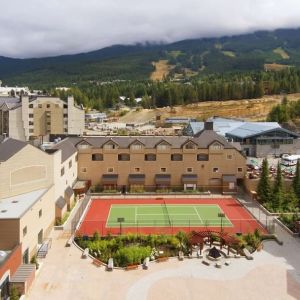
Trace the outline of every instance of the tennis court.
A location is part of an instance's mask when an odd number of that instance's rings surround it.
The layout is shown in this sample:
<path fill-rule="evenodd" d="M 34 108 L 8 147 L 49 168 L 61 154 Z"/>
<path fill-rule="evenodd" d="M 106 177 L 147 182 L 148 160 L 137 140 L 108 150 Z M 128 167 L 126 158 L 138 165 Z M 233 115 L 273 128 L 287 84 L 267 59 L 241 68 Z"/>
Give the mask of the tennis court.
<path fill-rule="evenodd" d="M 107 221 L 106 227 L 119 227 L 120 225 L 119 218 L 123 218 L 122 226 L 127 227 L 137 226 L 142 227 L 150 227 L 157 226 L 161 227 L 168 226 L 181 226 L 185 227 L 192 226 L 199 226 L 220 227 L 221 225 L 224 227 L 229 227 L 233 225 L 224 213 L 224 217 L 219 217 L 219 213 L 223 213 L 219 205 L 199 204 L 164 204 L 145 204 L 119 205 L 113 204 L 110 209 Z"/>
<path fill-rule="evenodd" d="M 256 229 L 266 232 L 257 220 L 234 198 L 191 198 L 149 197 L 145 196 L 144 198 L 133 198 L 127 197 L 122 199 L 110 198 L 92 198 L 82 217 L 77 230 L 78 234 L 91 236 L 97 231 L 100 235 L 133 233 L 134 234 L 175 234 L 180 230 L 188 232 L 202 230 L 221 230 L 221 226 L 225 232 L 234 233 L 240 233 L 252 232 Z M 224 214 L 224 217 L 220 218 L 220 213 Z"/>

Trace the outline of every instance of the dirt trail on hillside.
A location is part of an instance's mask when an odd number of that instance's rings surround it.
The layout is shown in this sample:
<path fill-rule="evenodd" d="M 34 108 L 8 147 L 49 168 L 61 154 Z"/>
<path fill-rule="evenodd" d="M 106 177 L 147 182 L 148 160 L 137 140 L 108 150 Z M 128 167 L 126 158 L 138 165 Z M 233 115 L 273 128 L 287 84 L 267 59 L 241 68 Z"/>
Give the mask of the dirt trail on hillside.
<path fill-rule="evenodd" d="M 145 109 L 138 111 L 132 111 L 126 114 L 124 117 L 120 118 L 120 122 L 146 122 L 155 119 L 156 115 L 161 115 L 162 120 L 168 117 L 185 116 L 195 118 L 198 120 L 203 120 L 213 116 L 216 116 L 232 118 L 240 118 L 255 121 L 265 120 L 268 114 L 274 106 L 280 103 L 283 97 L 280 95 L 275 95 L 273 96 L 267 96 L 257 99 L 234 100 L 224 101 L 216 101 L 202 102 L 181 106 L 160 108 L 153 110 L 149 109 Z M 291 94 L 287 96 L 289 101 L 295 101 L 300 99 L 300 93 L 296 94 Z"/>

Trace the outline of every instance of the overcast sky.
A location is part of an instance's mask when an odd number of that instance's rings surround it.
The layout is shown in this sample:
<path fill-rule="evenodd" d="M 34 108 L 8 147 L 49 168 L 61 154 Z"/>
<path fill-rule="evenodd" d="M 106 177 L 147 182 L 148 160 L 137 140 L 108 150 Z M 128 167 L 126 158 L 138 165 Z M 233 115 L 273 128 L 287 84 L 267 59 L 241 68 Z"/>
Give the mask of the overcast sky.
<path fill-rule="evenodd" d="M 211 37 L 249 32 L 261 29 L 271 29 L 293 27 L 300 27 L 300 0 L 0 0 L 1 9 L 0 20 L 0 55 L 12 57 L 37 57 L 64 54 L 70 54 L 95 50 L 115 44 L 131 44 L 139 42 L 171 42 L 189 38 Z"/>

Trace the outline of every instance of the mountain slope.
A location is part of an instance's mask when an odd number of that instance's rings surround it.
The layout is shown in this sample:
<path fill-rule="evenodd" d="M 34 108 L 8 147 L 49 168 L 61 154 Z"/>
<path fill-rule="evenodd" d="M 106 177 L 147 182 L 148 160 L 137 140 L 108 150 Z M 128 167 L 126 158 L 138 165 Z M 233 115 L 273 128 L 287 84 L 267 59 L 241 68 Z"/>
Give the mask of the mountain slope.
<path fill-rule="evenodd" d="M 154 70 L 153 61 L 167 60 L 171 70 L 169 76 L 175 78 L 180 78 L 222 72 L 234 72 L 258 70 L 262 70 L 266 64 L 276 63 L 280 65 L 300 67 L 300 29 L 286 29 L 269 32 L 264 31 L 229 37 L 187 40 L 165 45 L 142 45 L 126 46 L 118 45 L 87 53 L 35 59 L 16 59 L 0 57 L 0 78 L 7 84 L 24 84 L 32 86 L 51 86 L 76 83 L 81 83 L 89 81 L 124 80 L 149 79 L 151 74 Z"/>

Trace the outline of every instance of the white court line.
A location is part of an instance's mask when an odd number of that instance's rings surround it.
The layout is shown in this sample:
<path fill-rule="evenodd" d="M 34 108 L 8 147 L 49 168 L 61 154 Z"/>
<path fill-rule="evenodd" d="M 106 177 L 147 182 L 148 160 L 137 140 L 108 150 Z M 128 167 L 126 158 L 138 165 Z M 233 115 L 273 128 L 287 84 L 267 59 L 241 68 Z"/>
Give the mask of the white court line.
<path fill-rule="evenodd" d="M 137 207 L 135 207 L 135 224 L 137 221 Z"/>
<path fill-rule="evenodd" d="M 201 222 L 201 224 L 205 224 L 204 223 L 197 210 L 196 209 L 194 205 L 193 207 L 196 213 L 199 218 L 199 219 Z"/>

